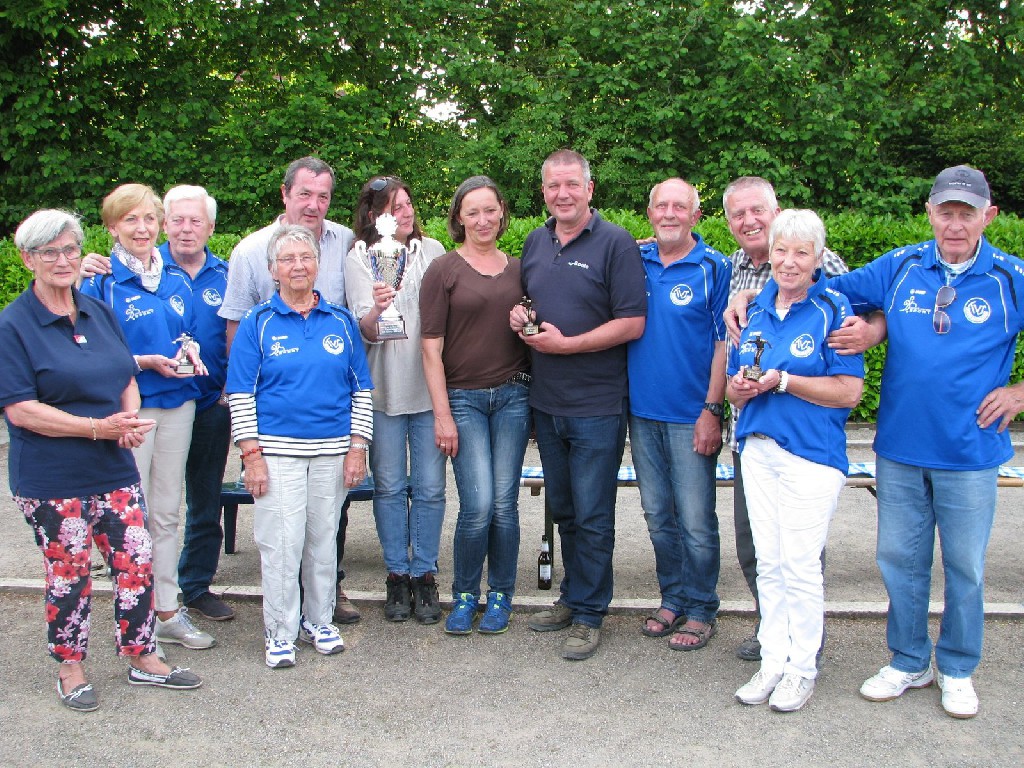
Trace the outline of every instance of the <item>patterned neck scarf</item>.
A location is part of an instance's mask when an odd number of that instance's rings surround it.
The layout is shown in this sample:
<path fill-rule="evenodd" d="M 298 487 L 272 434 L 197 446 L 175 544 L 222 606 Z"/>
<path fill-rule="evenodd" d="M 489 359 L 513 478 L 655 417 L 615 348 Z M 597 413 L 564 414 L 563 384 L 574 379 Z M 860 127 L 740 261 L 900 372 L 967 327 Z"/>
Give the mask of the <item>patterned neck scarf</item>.
<path fill-rule="evenodd" d="M 115 242 L 111 253 L 124 265 L 139 277 L 145 289 L 152 293 L 157 291 L 161 279 L 163 263 L 161 255 L 157 249 L 153 249 L 153 256 L 148 270 L 144 267 L 143 263 L 120 244 Z"/>

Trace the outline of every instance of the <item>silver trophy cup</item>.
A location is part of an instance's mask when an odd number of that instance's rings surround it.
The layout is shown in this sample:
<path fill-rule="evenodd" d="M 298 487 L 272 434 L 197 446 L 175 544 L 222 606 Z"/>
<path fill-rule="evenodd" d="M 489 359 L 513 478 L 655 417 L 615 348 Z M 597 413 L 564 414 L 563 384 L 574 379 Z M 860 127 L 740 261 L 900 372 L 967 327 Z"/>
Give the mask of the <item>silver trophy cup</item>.
<path fill-rule="evenodd" d="M 391 214 L 383 214 L 375 221 L 375 227 L 383 238 L 368 248 L 363 241 L 357 242 L 356 249 L 374 281 L 383 283 L 398 291 L 409 262 L 418 252 L 421 244 L 419 240 L 410 240 L 407 247 L 393 238 L 397 223 Z M 393 303 L 379 315 L 377 323 L 377 338 L 382 341 L 387 340 L 407 339 L 405 320 Z"/>

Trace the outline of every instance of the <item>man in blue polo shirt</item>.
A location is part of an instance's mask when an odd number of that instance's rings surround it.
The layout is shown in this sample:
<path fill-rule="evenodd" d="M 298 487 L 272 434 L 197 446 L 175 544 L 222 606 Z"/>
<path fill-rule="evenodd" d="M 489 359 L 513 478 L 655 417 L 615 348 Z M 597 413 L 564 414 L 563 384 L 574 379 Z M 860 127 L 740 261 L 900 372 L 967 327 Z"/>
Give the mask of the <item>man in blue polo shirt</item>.
<path fill-rule="evenodd" d="M 184 538 L 178 565 L 178 581 L 184 603 L 191 612 L 217 622 L 234 618 L 233 609 L 209 589 L 217 569 L 222 541 L 220 494 L 230 443 L 230 414 L 222 398 L 227 369 L 226 340 L 226 321 L 218 315 L 227 284 L 227 265 L 212 254 L 207 245 L 216 222 L 216 202 L 203 187 L 182 185 L 170 189 L 164 197 L 164 229 L 168 239 L 160 248 L 165 270 L 182 278 L 192 287 L 197 339 L 201 347 L 201 357 L 210 375 L 194 378 L 199 390 L 185 474 L 186 514 Z M 109 258 L 90 254 L 83 262 L 82 271 L 85 276 L 110 272 Z"/>
<path fill-rule="evenodd" d="M 724 255 L 707 246 L 692 229 L 701 216 L 698 192 L 687 182 L 673 177 L 653 187 L 647 212 L 657 240 L 640 249 L 647 280 L 648 314 L 643 337 L 628 344 L 631 448 L 646 520 L 654 551 L 661 596 L 661 608 L 646 618 L 641 631 L 652 638 L 671 635 L 670 648 L 686 651 L 702 648 L 714 633 L 719 600 L 717 589 L 720 566 L 720 546 L 716 502 L 715 470 L 722 443 L 723 398 L 725 386 L 726 340 L 722 314 L 728 299 L 732 265 Z"/>
<path fill-rule="evenodd" d="M 591 657 L 599 646 L 600 629 L 613 593 L 612 561 L 617 473 L 624 448 L 626 425 L 626 343 L 643 334 L 646 311 L 644 274 L 635 240 L 627 231 L 606 221 L 590 205 L 594 188 L 588 161 L 580 154 L 566 149 L 551 154 L 542 165 L 542 190 L 551 218 L 525 238 L 522 262 L 522 284 L 536 311 L 541 333 L 522 335 L 527 310 L 514 307 L 509 322 L 531 348 L 533 378 L 530 399 L 548 499 L 559 531 L 564 572 L 559 599 L 553 609 L 533 615 L 528 626 L 537 631 L 553 631 L 573 626 L 562 648 L 563 658 L 579 660 Z"/>
<path fill-rule="evenodd" d="M 1024 382 L 1008 386 L 1017 335 L 1024 324 L 1024 262 L 993 247 L 982 234 L 997 214 L 984 173 L 966 165 L 944 169 L 934 182 L 926 208 L 935 238 L 897 249 L 852 272 L 832 279 L 829 286 L 849 297 L 855 313 L 880 308 L 886 315 L 889 348 L 882 380 L 877 433 L 878 527 L 877 560 L 890 600 L 886 634 L 892 661 L 861 686 L 861 694 L 872 702 L 893 699 L 909 688 L 926 688 L 937 678 L 945 711 L 955 718 L 970 718 L 978 712 L 978 700 L 970 677 L 981 659 L 983 632 L 983 580 L 985 556 L 995 510 L 998 466 L 1013 456 L 1007 425 L 1024 407 Z M 928 620 L 932 551 L 937 527 L 945 579 L 945 600 L 940 632 L 934 650 L 937 673 L 933 675 Z"/>

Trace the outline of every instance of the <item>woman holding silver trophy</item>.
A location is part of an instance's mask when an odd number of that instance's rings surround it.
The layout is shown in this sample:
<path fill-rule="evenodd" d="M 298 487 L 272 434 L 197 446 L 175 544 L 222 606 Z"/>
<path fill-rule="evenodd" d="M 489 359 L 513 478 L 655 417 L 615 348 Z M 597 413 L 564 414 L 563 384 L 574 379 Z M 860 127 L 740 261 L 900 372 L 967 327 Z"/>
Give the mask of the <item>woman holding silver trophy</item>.
<path fill-rule="evenodd" d="M 499 250 L 498 241 L 510 222 L 507 204 L 494 182 L 483 175 L 466 179 L 457 189 L 448 214 L 448 230 L 458 247 L 430 264 L 420 292 L 424 368 L 434 410 L 437 448 L 452 458 L 460 505 L 454 540 L 453 607 L 444 630 L 450 634 L 471 634 L 478 608 L 484 559 L 488 564 L 487 605 L 476 630 L 485 634 L 500 634 L 508 629 L 517 570 L 519 543 L 518 493 L 521 468 L 529 433 L 529 359 L 526 345 L 508 328 L 508 312 L 521 301 L 520 262 Z"/>
<path fill-rule="evenodd" d="M 132 448 L 148 510 L 147 527 L 152 538 L 156 640 L 196 649 L 210 648 L 215 638 L 195 627 L 184 607 L 179 608 L 177 574 L 179 509 L 198 389 L 193 376 L 206 374 L 196 337 L 192 290 L 187 281 L 171 265 L 166 269 L 156 245 L 163 217 L 163 205 L 150 186 L 124 183 L 108 195 L 102 203 L 101 218 L 114 239 L 110 275 L 95 275 L 82 284 L 81 293 L 101 300 L 113 309 L 141 372 L 136 377 L 141 398 L 140 418 L 152 419 L 155 425 L 143 444 Z"/>
<path fill-rule="evenodd" d="M 446 250 L 440 242 L 423 236 L 416 219 L 410 188 L 395 176 L 375 176 L 361 188 L 353 227 L 358 241 L 346 260 L 345 286 L 349 307 L 359 321 L 375 388 L 373 396 L 374 441 L 369 452 L 374 484 L 373 512 L 387 570 L 385 617 L 392 622 L 406 621 L 412 615 L 424 625 L 438 622 L 441 612 L 435 577 L 445 505 L 445 458 L 434 442 L 434 416 L 423 370 L 420 348 L 419 286 L 429 264 Z"/>

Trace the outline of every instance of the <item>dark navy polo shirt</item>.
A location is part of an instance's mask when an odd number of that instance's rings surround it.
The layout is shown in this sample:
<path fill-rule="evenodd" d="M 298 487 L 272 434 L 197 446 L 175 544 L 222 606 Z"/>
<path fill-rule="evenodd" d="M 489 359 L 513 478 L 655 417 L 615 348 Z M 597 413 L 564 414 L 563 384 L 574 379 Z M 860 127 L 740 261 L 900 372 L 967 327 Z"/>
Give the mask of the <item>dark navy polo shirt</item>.
<path fill-rule="evenodd" d="M 102 303 L 73 290 L 79 316 L 74 327 L 67 317 L 54 315 L 42 305 L 30 287 L 0 313 L 0 406 L 35 400 L 74 415 L 99 419 L 121 411 L 121 395 L 138 369 L 114 314 Z M 17 496 L 46 499 L 69 498 L 104 493 L 139 482 L 139 475 L 131 451 L 119 447 L 116 441 L 74 437 L 49 437 L 12 425 L 8 419 L 10 433 L 9 474 L 11 491 Z"/>

